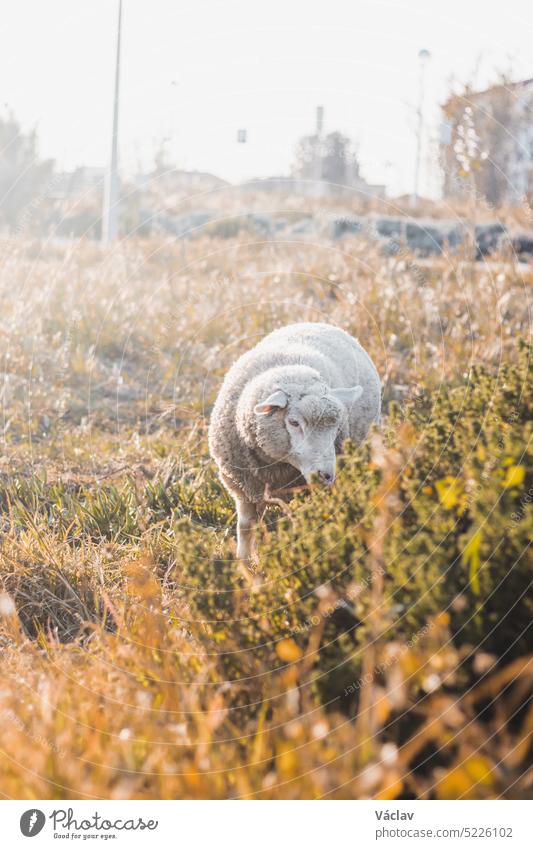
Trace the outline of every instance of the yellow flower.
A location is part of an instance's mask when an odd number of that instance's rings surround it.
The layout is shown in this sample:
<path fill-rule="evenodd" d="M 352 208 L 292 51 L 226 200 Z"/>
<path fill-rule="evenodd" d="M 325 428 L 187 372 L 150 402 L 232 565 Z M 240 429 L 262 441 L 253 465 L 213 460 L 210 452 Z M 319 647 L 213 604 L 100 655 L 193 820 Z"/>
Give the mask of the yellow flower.
<path fill-rule="evenodd" d="M 462 507 L 463 485 L 461 478 L 447 476 L 435 483 L 438 497 L 440 502 L 446 510 L 452 510 L 455 506 Z"/>
<path fill-rule="evenodd" d="M 286 662 L 293 662 L 298 660 L 302 655 L 302 651 L 293 639 L 287 638 L 289 639 L 282 639 L 276 646 L 276 653 L 280 659 Z"/>
<path fill-rule="evenodd" d="M 503 484 L 504 488 L 519 487 L 523 483 L 525 476 L 525 469 L 523 465 L 511 465 L 508 469 Z"/>
<path fill-rule="evenodd" d="M 480 558 L 479 551 L 481 543 L 481 531 L 478 529 L 472 536 L 466 545 L 462 554 L 461 561 L 464 566 L 469 566 L 469 580 L 472 591 L 478 596 L 480 592 L 480 588 L 478 572 L 480 564 Z"/>

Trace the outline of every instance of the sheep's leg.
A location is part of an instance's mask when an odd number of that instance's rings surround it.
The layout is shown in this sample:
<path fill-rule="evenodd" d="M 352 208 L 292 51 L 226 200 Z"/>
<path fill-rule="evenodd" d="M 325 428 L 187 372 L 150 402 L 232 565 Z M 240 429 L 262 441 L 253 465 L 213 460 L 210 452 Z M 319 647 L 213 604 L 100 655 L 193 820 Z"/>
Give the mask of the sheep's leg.
<path fill-rule="evenodd" d="M 254 537 L 254 532 L 258 522 L 258 512 L 257 505 L 242 498 L 236 498 L 237 514 L 237 558 L 242 560 L 249 564 L 252 560 Z"/>

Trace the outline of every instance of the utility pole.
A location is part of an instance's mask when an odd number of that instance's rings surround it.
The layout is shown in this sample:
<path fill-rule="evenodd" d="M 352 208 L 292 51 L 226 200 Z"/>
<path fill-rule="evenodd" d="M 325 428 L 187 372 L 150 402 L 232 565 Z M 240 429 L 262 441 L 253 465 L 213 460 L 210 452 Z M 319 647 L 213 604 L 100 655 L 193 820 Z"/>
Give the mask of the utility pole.
<path fill-rule="evenodd" d="M 114 95 L 111 151 L 110 160 L 105 182 L 102 223 L 102 240 L 105 245 L 109 245 L 118 237 L 118 213 L 119 191 L 118 160 L 118 128 L 119 106 L 120 69 L 122 11 L 122 0 L 119 0 L 118 17 Z"/>
<path fill-rule="evenodd" d="M 323 106 L 317 106 L 316 111 L 316 118 L 314 148 L 314 155 L 313 168 L 314 174 L 313 178 L 312 193 L 317 196 L 324 195 L 324 185 L 322 181 L 323 153 L 324 108 Z"/>
<path fill-rule="evenodd" d="M 417 112 L 417 138 L 415 168 L 413 190 L 411 201 L 412 208 L 415 208 L 418 202 L 420 174 L 420 169 L 422 149 L 424 121 L 425 78 L 427 65 L 431 55 L 427 49 L 421 49 L 418 54 L 419 64 L 419 98 Z"/>
<path fill-rule="evenodd" d="M 324 107 L 319 105 L 316 109 L 316 134 L 319 139 L 322 137 L 324 122 Z"/>

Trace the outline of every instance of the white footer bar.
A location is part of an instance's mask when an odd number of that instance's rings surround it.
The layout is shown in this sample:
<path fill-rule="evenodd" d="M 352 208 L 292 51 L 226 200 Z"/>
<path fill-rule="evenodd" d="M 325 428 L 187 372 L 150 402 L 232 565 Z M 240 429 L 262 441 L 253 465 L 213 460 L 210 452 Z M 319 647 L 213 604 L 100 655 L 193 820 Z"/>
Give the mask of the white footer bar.
<path fill-rule="evenodd" d="M 343 849 L 366 849 L 370 847 L 424 847 L 504 847 L 525 849 L 533 846 L 533 803 L 529 801 L 458 801 L 388 802 L 356 801 L 246 801 L 80 801 L 3 801 L 1 843 L 4 847 L 30 846 L 35 848 L 76 844 L 97 846 L 138 847 L 149 846 L 218 849 L 297 849 L 327 849 L 334 845 Z"/>

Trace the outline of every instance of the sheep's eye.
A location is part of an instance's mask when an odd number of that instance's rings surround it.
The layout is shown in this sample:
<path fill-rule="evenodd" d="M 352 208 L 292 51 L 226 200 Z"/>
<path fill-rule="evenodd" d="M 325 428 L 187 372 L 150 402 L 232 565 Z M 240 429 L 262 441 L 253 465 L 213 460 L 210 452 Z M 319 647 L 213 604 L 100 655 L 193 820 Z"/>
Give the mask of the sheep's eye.
<path fill-rule="evenodd" d="M 295 428 L 299 428 L 299 422 L 293 419 L 288 419 L 288 424 L 293 427 Z"/>

